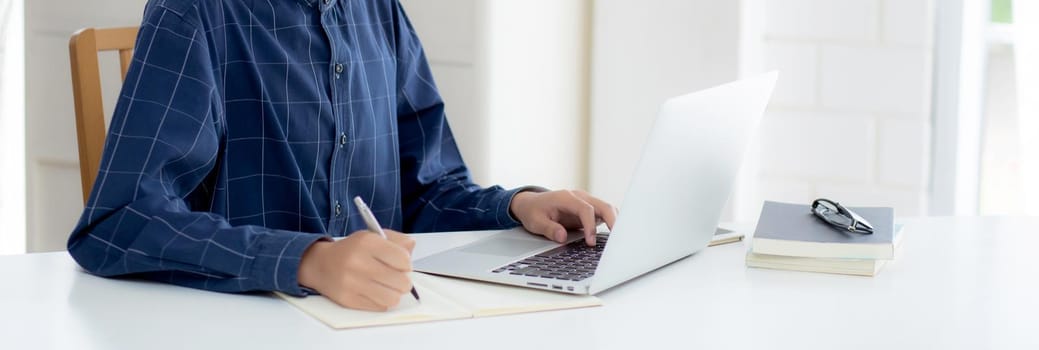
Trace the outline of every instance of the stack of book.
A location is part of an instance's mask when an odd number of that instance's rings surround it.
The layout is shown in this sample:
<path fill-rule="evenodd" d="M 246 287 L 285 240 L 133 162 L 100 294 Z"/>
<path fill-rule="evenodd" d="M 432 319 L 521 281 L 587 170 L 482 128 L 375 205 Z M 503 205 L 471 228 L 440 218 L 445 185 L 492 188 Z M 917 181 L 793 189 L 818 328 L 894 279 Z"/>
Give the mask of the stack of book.
<path fill-rule="evenodd" d="M 868 276 L 875 276 L 885 264 L 894 258 L 896 248 L 901 240 L 901 225 L 894 225 L 894 212 L 892 208 L 872 207 L 853 207 L 848 209 L 863 217 L 874 226 L 874 234 L 854 233 L 826 224 L 811 213 L 810 206 L 805 205 L 766 201 L 751 243 L 751 248 L 746 257 L 746 265 L 751 267 Z"/>

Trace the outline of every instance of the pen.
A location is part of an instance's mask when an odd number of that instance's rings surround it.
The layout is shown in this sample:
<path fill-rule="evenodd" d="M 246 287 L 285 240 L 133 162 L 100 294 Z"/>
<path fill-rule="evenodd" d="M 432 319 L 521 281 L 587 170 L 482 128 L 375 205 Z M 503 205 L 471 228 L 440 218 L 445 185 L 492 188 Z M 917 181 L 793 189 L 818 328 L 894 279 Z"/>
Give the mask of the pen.
<path fill-rule="evenodd" d="M 369 230 L 377 233 L 384 239 L 388 239 L 381 226 L 368 206 L 364 202 L 360 196 L 355 196 L 354 202 L 367 226 Z M 420 297 L 413 285 L 410 292 L 417 301 L 420 301 Z"/>

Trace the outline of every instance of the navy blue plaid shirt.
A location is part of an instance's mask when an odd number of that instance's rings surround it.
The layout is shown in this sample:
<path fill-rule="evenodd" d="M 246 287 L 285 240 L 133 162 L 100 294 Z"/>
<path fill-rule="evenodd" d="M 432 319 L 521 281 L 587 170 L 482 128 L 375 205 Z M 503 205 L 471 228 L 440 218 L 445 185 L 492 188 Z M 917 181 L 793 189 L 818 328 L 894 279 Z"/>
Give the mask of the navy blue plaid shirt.
<path fill-rule="evenodd" d="M 397 0 L 151 0 L 146 7 L 131 66 L 111 121 L 98 176 L 84 211 L 67 247 L 82 268 L 102 276 L 131 275 L 214 291 L 275 290 L 301 296 L 297 273 L 302 253 L 316 240 L 345 235 L 366 227 L 349 199 L 361 195 L 384 226 L 405 232 L 506 228 L 519 225 L 509 214 L 509 204 L 516 191 L 475 186 L 460 155 L 444 115 L 444 108 L 417 36 Z"/>

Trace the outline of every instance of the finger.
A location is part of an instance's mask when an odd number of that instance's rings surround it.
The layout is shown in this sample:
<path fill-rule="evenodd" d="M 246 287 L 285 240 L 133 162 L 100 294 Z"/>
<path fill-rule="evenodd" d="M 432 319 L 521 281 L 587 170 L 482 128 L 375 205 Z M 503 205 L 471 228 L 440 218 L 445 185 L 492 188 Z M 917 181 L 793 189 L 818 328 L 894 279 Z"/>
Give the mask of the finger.
<path fill-rule="evenodd" d="M 363 296 L 356 291 L 347 291 L 340 289 L 336 290 L 328 291 L 322 291 L 322 295 L 323 295 L 338 305 L 348 308 L 371 311 L 383 311 L 386 309 L 380 306 L 366 297 Z M 354 280 L 349 283 L 353 286 L 359 285 L 362 280 Z"/>
<path fill-rule="evenodd" d="M 407 250 L 410 255 L 412 253 L 415 246 L 415 240 L 408 235 L 398 232 L 391 230 L 384 230 L 389 240 Z"/>
<path fill-rule="evenodd" d="M 400 292 L 374 281 L 370 281 L 358 288 L 359 294 L 367 298 L 372 302 L 385 310 L 397 306 L 405 292 Z"/>
<path fill-rule="evenodd" d="M 552 220 L 547 217 L 543 217 L 530 223 L 528 229 L 532 232 L 543 236 L 551 240 L 561 243 L 565 242 L 567 234 L 566 233 L 566 229 L 559 223 Z"/>
<path fill-rule="evenodd" d="M 412 268 L 410 255 L 407 250 L 395 243 L 385 240 L 380 237 L 376 237 L 368 242 L 365 246 L 367 253 L 373 258 L 379 262 L 396 270 L 404 272 L 409 272 Z"/>
<path fill-rule="evenodd" d="M 606 202 L 587 193 L 583 192 L 577 192 L 578 196 L 595 207 L 596 216 L 605 221 L 609 229 L 612 231 L 616 218 L 617 212 L 615 208 Z"/>
<path fill-rule="evenodd" d="M 385 298 L 386 300 L 380 303 L 380 298 L 370 295 L 361 293 L 357 296 L 366 305 L 370 305 L 372 311 L 384 312 L 388 310 L 397 305 L 394 303 L 390 300 L 392 298 Z"/>
<path fill-rule="evenodd" d="M 409 275 L 380 263 L 377 263 L 372 266 L 366 273 L 371 280 L 403 294 L 411 290 L 412 284 Z"/>
<path fill-rule="evenodd" d="M 351 294 L 343 298 L 337 299 L 332 299 L 338 304 L 348 308 L 369 311 L 387 311 L 389 307 L 382 306 L 373 301 L 369 298 L 363 295 L 357 294 Z"/>
<path fill-rule="evenodd" d="M 583 200 L 571 192 L 571 200 L 567 202 L 565 208 L 572 214 L 576 215 L 579 219 L 582 225 L 582 230 L 584 234 L 586 243 L 589 245 L 595 245 L 596 235 L 595 212 L 595 207 Z"/>

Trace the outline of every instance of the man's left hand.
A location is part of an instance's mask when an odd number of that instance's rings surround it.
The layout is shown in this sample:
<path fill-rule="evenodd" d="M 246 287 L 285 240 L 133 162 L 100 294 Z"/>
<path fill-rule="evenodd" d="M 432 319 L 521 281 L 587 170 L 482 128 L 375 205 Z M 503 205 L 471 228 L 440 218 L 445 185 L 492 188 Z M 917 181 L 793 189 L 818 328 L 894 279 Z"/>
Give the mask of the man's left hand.
<path fill-rule="evenodd" d="M 514 217 L 518 219 L 527 230 L 533 233 L 542 235 L 554 241 L 562 243 L 566 240 L 568 229 L 581 229 L 584 234 L 586 243 L 591 246 L 595 245 L 596 226 L 598 222 L 603 221 L 612 230 L 617 213 L 616 209 L 608 203 L 580 190 L 559 190 L 546 192 L 521 192 L 515 195 L 510 205 L 510 210 Z"/>

